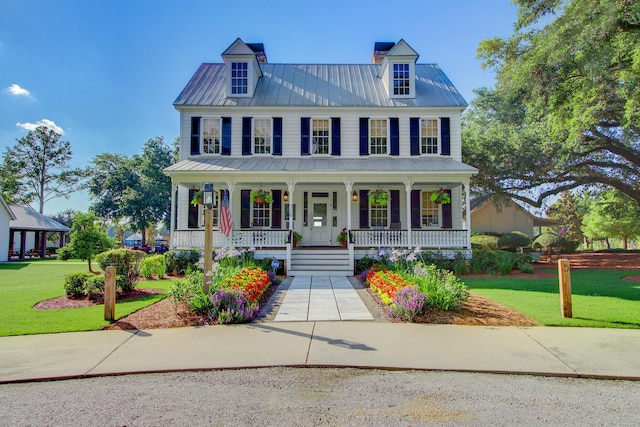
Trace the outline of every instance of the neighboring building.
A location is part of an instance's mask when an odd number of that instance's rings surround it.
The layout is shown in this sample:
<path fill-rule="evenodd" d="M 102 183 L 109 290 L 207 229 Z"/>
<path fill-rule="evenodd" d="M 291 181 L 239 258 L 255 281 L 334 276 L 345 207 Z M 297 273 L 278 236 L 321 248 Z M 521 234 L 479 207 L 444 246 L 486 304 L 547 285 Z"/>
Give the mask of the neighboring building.
<path fill-rule="evenodd" d="M 4 262 L 7 261 L 10 254 L 9 242 L 10 228 L 10 221 L 15 220 L 16 218 L 11 208 L 7 205 L 1 195 L 0 197 L 0 242 L 2 246 L 0 248 L 0 262 Z"/>
<path fill-rule="evenodd" d="M 32 255 L 44 257 L 46 255 L 47 237 L 48 233 L 59 233 L 60 237 L 58 247 L 64 247 L 65 237 L 71 230 L 71 229 L 29 207 L 15 206 L 10 207 L 16 217 L 10 222 L 9 251 L 10 256 L 18 257 L 22 260 L 27 255 Z"/>
<path fill-rule="evenodd" d="M 517 203 L 510 199 L 501 203 L 495 203 L 493 197 L 487 196 L 471 199 L 471 231 L 476 234 L 489 233 L 505 234 L 514 231 L 519 231 L 525 234 L 532 239 L 541 233 L 541 227 L 546 226 L 556 226 L 560 223 L 539 217 L 532 214 Z"/>
<path fill-rule="evenodd" d="M 180 113 L 180 161 L 164 170 L 172 179 L 171 247 L 175 248 L 204 247 L 204 224 L 202 206 L 192 206 L 191 200 L 207 181 L 213 183 L 219 197 L 214 212 L 214 246 L 258 247 L 257 257 L 273 257 L 286 260 L 292 276 L 317 261 L 317 270 L 352 271 L 353 262 L 374 247 L 417 247 L 447 250 L 470 250 L 470 230 L 463 228 L 462 213 L 469 210 L 461 201 L 469 199 L 469 179 L 478 170 L 461 162 L 461 113 L 468 104 L 436 64 L 417 64 L 418 55 L 403 39 L 396 43 L 375 43 L 372 64 L 268 64 L 263 44 L 250 44 L 238 39 L 222 53 L 223 63 L 202 63 L 173 104 Z M 345 228 L 349 234 L 349 250 L 326 251 L 324 260 L 302 261 L 305 250 L 291 252 L 291 232 L 301 233 L 300 247 L 342 248 L 335 238 Z M 222 199 L 228 200 L 234 227 L 228 237 L 219 230 Z M 451 196 L 451 204 L 433 204 L 429 195 L 442 188 Z M 250 194 L 257 189 L 264 189 L 274 198 L 272 203 L 254 203 Z M 381 189 L 388 197 L 387 205 L 369 203 L 368 193 Z"/>

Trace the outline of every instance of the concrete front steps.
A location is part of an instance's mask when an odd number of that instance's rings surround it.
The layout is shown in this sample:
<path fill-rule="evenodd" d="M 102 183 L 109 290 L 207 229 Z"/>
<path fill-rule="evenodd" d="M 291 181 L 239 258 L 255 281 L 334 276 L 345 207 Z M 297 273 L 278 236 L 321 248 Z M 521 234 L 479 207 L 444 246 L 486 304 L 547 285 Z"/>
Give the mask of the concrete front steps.
<path fill-rule="evenodd" d="M 353 267 L 349 261 L 349 252 L 345 249 L 302 249 L 298 248 L 291 252 L 291 264 L 286 271 L 288 276 L 304 275 L 327 276 L 344 275 L 349 276 L 353 276 Z"/>

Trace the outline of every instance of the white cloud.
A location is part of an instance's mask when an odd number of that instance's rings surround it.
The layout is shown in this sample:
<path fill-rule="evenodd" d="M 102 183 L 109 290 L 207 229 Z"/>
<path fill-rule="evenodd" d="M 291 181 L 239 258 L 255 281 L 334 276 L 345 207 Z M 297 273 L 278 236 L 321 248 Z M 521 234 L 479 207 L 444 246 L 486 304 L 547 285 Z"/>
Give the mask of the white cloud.
<path fill-rule="evenodd" d="M 62 128 L 55 124 L 52 120 L 47 119 L 43 119 L 35 123 L 16 123 L 16 127 L 17 126 L 30 131 L 34 129 L 39 126 L 45 126 L 59 134 L 63 134 L 64 132 Z"/>
<path fill-rule="evenodd" d="M 13 95 L 30 97 L 31 95 L 29 91 L 28 90 L 21 87 L 17 84 L 11 84 L 7 89 L 8 92 Z"/>

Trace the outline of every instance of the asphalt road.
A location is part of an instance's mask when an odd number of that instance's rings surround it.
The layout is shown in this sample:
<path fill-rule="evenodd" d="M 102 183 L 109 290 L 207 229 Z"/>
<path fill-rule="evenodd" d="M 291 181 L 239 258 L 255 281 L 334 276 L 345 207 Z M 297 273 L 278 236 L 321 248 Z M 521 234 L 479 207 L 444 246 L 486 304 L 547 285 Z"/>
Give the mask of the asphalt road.
<path fill-rule="evenodd" d="M 521 425 L 640 426 L 640 382 L 446 372 L 398 371 L 328 368 L 265 368 L 238 370 L 188 372 L 101 377 L 85 379 L 0 385 L 0 425 L 14 426 L 39 425 L 163 426 L 167 425 L 248 426 L 274 425 L 278 426 L 343 425 L 407 426 L 436 425 Z"/>

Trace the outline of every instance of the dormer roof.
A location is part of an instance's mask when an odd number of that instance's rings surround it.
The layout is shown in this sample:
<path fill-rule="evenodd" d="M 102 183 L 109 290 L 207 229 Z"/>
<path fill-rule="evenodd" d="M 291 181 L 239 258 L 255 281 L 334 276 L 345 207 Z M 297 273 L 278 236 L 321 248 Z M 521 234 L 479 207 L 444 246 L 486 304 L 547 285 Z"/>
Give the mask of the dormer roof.
<path fill-rule="evenodd" d="M 245 43 L 241 38 L 237 38 L 221 55 L 225 63 L 240 60 L 251 60 L 259 77 L 262 77 L 262 71 L 259 63 L 266 63 L 266 55 L 263 43 Z"/>
<path fill-rule="evenodd" d="M 419 55 L 411 46 L 402 39 L 398 43 L 394 44 L 386 53 L 384 56 L 378 77 L 382 77 L 387 71 L 388 65 L 389 60 L 396 61 L 411 61 L 416 64 Z"/>

